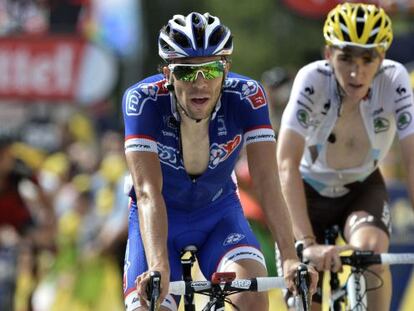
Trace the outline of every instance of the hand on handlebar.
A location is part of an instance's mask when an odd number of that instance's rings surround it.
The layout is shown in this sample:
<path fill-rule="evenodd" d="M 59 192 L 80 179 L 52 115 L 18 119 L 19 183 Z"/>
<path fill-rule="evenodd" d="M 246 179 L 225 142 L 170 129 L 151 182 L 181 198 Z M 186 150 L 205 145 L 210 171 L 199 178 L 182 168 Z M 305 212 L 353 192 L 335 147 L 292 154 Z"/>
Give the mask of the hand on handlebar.
<path fill-rule="evenodd" d="M 314 244 L 309 246 L 303 250 L 303 258 L 305 262 L 308 262 L 314 266 L 319 271 L 323 271 L 342 272 L 342 266 L 340 258 L 340 254 L 341 252 L 354 249 L 351 245 L 338 246 L 336 245 L 330 245 Z"/>
<path fill-rule="evenodd" d="M 136 280 L 136 286 L 139 299 L 142 306 L 148 306 L 151 299 L 152 298 L 148 296 L 151 295 L 149 290 L 151 275 L 155 272 L 159 273 L 161 281 L 161 290 L 159 293 L 159 297 L 156 305 L 159 306 L 164 299 L 168 292 L 169 285 L 170 275 L 169 269 L 162 269 L 158 268 L 151 271 L 147 271 L 138 276 Z"/>
<path fill-rule="evenodd" d="M 299 295 L 299 290 L 297 285 L 297 279 L 299 267 L 301 267 L 301 269 L 306 268 L 309 276 L 309 285 L 308 287 L 310 295 L 312 295 L 316 292 L 318 279 L 318 274 L 316 270 L 310 265 L 306 265 L 298 261 L 294 260 L 286 260 L 283 265 L 284 275 L 287 287 L 294 295 Z"/>

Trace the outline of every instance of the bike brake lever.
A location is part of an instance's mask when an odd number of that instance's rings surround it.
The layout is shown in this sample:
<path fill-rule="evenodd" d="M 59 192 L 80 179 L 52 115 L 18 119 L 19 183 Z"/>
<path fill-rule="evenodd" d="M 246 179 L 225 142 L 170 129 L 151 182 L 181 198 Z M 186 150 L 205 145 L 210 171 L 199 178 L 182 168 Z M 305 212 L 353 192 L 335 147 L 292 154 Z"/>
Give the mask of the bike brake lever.
<path fill-rule="evenodd" d="M 297 267 L 296 281 L 296 287 L 302 299 L 302 303 L 304 311 L 310 310 L 310 306 L 311 304 L 309 292 L 310 281 L 310 277 L 309 275 L 307 266 L 303 264 L 302 264 Z"/>
<path fill-rule="evenodd" d="M 161 276 L 160 272 L 156 271 L 151 271 L 150 274 L 150 278 L 146 291 L 147 297 L 150 302 L 150 310 L 156 310 L 156 305 L 158 298 L 159 300 L 160 294 Z"/>

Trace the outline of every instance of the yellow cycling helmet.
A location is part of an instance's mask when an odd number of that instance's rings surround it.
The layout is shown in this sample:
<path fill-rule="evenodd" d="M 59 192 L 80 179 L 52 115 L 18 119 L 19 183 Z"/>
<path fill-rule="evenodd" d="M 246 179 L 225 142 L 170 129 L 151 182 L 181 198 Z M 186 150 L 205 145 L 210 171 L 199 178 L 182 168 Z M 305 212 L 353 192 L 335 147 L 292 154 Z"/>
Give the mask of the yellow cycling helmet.
<path fill-rule="evenodd" d="M 348 46 L 355 46 L 365 48 L 376 48 L 381 51 L 386 51 L 389 47 L 392 41 L 393 37 L 391 20 L 384 10 L 372 4 L 352 3 L 344 3 L 338 5 L 329 12 L 323 28 L 324 37 L 327 45 L 332 45 L 341 47 Z"/>

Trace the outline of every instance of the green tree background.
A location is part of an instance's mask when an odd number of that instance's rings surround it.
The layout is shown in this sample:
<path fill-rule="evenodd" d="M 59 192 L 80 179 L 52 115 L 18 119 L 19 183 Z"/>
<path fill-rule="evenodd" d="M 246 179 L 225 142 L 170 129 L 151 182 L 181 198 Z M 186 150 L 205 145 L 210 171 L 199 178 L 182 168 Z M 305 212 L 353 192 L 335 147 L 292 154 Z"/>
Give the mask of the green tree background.
<path fill-rule="evenodd" d="M 144 76 L 155 72 L 158 65 L 162 62 L 158 55 L 157 46 L 157 38 L 160 28 L 175 14 L 187 14 L 193 11 L 208 12 L 219 17 L 223 23 L 230 28 L 234 36 L 233 70 L 256 79 L 260 79 L 262 73 L 266 70 L 275 66 L 281 66 L 295 71 L 308 62 L 322 58 L 322 49 L 324 42 L 322 34 L 322 30 L 324 19 L 313 19 L 300 16 L 285 6 L 282 0 L 258 0 L 254 1 L 238 0 L 142 0 L 145 34 L 145 58 L 143 72 Z M 406 16 L 401 14 L 392 16 L 395 34 L 413 30 L 412 16 Z"/>

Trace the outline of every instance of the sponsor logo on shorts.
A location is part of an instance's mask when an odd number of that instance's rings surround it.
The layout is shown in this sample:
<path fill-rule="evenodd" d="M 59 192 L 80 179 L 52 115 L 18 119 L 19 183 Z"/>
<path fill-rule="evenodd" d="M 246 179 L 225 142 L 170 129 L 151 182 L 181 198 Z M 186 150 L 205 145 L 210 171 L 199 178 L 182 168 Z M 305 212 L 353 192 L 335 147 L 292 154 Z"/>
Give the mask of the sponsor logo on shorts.
<path fill-rule="evenodd" d="M 238 233 L 232 233 L 228 235 L 223 244 L 225 246 L 232 245 L 236 244 L 245 238 L 245 235 Z"/>
<path fill-rule="evenodd" d="M 389 205 L 387 201 L 384 201 L 384 203 L 382 215 L 381 219 L 382 221 L 385 225 L 391 234 L 391 215 Z"/>
<path fill-rule="evenodd" d="M 351 218 L 349 223 L 351 228 L 351 232 L 353 232 L 360 224 L 367 223 L 374 223 L 375 221 L 375 220 L 374 216 L 370 215 L 362 217 L 358 217 L 357 215 L 353 215 Z"/>

